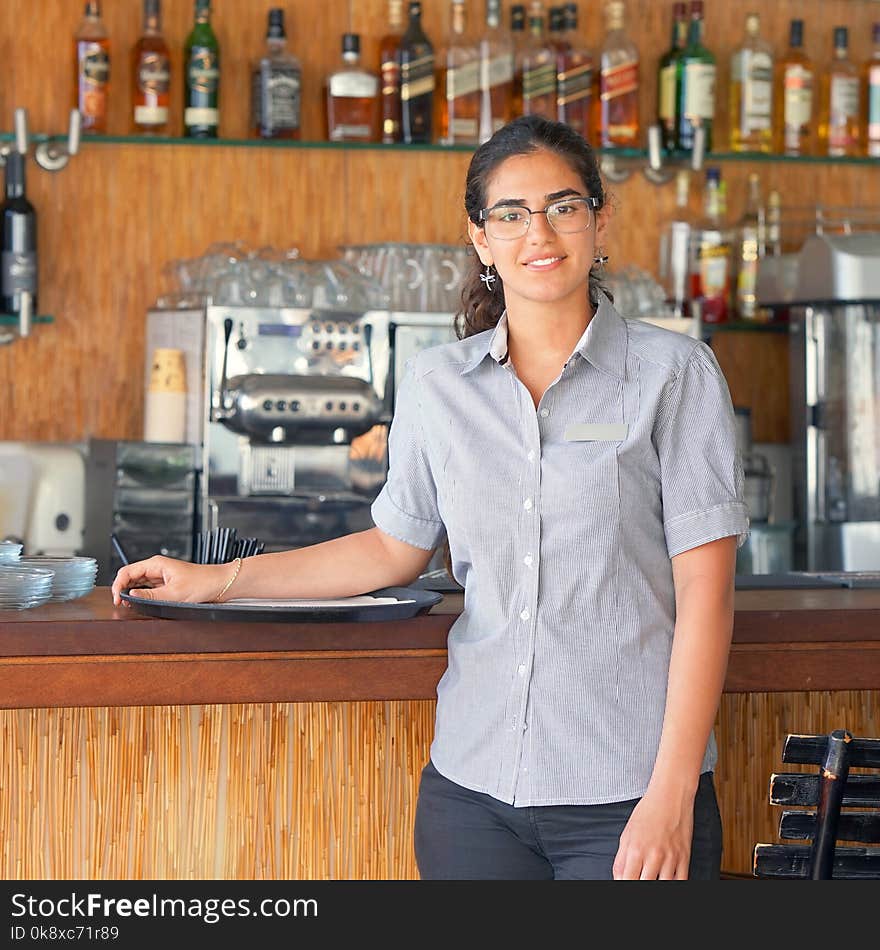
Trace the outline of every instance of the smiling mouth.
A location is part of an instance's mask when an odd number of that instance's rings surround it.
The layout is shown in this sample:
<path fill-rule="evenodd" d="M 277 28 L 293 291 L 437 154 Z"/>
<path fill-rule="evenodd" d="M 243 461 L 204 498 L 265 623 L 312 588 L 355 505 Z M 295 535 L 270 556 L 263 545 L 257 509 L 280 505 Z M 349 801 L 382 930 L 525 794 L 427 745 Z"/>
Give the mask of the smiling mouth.
<path fill-rule="evenodd" d="M 534 259 L 524 262 L 523 266 L 539 268 L 545 268 L 556 264 L 564 260 L 564 256 L 552 256 L 544 258 Z"/>

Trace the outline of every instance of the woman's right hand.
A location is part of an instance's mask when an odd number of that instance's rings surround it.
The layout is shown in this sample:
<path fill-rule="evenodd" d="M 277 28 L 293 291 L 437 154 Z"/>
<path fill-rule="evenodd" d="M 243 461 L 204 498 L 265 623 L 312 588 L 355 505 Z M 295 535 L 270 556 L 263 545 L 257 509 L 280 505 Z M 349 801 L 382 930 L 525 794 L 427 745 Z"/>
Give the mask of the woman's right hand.
<path fill-rule="evenodd" d="M 126 589 L 131 595 L 145 599 L 200 603 L 213 601 L 228 581 L 233 564 L 195 564 L 162 556 L 155 556 L 148 559 L 124 566 L 118 571 L 111 588 L 114 606 L 122 603 L 120 595 Z"/>

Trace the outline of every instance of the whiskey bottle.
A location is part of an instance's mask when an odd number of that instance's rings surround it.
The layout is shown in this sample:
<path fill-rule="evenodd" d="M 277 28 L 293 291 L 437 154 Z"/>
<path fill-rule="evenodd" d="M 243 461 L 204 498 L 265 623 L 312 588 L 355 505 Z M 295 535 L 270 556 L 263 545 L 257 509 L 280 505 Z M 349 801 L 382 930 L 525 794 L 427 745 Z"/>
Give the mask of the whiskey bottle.
<path fill-rule="evenodd" d="M 547 33 L 546 37 L 547 45 L 557 53 L 564 52 L 567 46 L 567 39 L 563 37 L 564 29 L 564 8 L 561 6 L 553 6 L 549 8 L 547 19 Z"/>
<path fill-rule="evenodd" d="M 763 256 L 765 248 L 765 220 L 761 197 L 760 179 L 757 173 L 750 173 L 748 177 L 748 194 L 745 208 L 736 228 L 736 315 L 742 320 L 754 320 L 760 315 L 756 295 L 758 260 Z"/>
<path fill-rule="evenodd" d="M 0 282 L 2 293 L 0 308 L 4 313 L 18 315 L 22 308 L 22 296 L 26 293 L 31 294 L 31 313 L 37 314 L 38 267 L 37 254 L 37 216 L 33 206 L 26 197 L 25 178 L 25 156 L 15 149 L 7 155 L 5 165 L 5 200 L 2 207 L 2 259 L 0 263 Z"/>
<path fill-rule="evenodd" d="M 480 92 L 481 96 L 480 111 L 479 142 L 485 142 L 496 131 L 512 118 L 514 65 L 514 48 L 512 36 L 501 26 L 500 0 L 486 0 L 486 25 L 479 42 L 480 82 Z"/>
<path fill-rule="evenodd" d="M 382 134 L 381 141 L 387 145 L 401 142 L 400 58 L 400 45 L 403 33 L 403 0 L 388 0 L 388 32 L 380 39 L 379 54 L 381 81 L 381 110 Z"/>
<path fill-rule="evenodd" d="M 451 25 L 445 48 L 438 58 L 438 92 L 436 98 L 436 124 L 438 140 L 441 144 L 450 145 L 456 144 L 477 145 L 479 136 L 481 99 L 479 50 L 467 41 L 467 13 L 464 0 L 451 0 L 450 20 Z"/>
<path fill-rule="evenodd" d="M 299 139 L 301 119 L 301 68 L 299 59 L 287 50 L 284 11 L 278 7 L 269 10 L 264 55 L 252 66 L 251 81 L 251 96 L 252 126 L 257 136 L 266 139 Z"/>
<path fill-rule="evenodd" d="M 703 43 L 703 0 L 691 0 L 689 18 L 688 42 L 676 62 L 676 85 L 677 89 L 676 112 L 676 148 L 686 153 L 693 151 L 696 129 L 702 127 L 705 131 L 704 149 L 708 153 L 712 147 L 715 106 L 716 58 Z"/>
<path fill-rule="evenodd" d="M 687 6 L 685 2 L 675 2 L 673 6 L 672 38 L 670 47 L 660 60 L 658 66 L 658 122 L 661 132 L 661 144 L 666 151 L 673 151 L 676 147 L 676 132 L 678 121 L 676 108 L 677 98 L 677 81 L 676 70 L 677 62 L 687 42 L 688 29 Z"/>
<path fill-rule="evenodd" d="M 533 0 L 529 9 L 529 26 L 528 37 L 522 50 L 518 66 L 522 76 L 522 115 L 536 114 L 555 121 L 557 112 L 556 97 L 556 55 L 544 38 L 544 23 L 543 4 L 538 0 Z"/>
<path fill-rule="evenodd" d="M 569 125 L 583 137 L 589 138 L 591 134 L 590 123 L 592 113 L 593 53 L 579 41 L 578 34 L 578 11 L 576 2 L 566 3 L 562 11 L 563 24 L 562 49 L 557 51 L 557 120 Z"/>
<path fill-rule="evenodd" d="M 856 65 L 848 57 L 848 31 L 846 27 L 835 27 L 834 32 L 834 56 L 830 69 L 822 73 L 821 115 L 819 125 L 819 137 L 824 151 L 831 157 L 856 155 L 860 144 L 859 120 L 860 116 L 860 79 Z"/>
<path fill-rule="evenodd" d="M 690 246 L 691 301 L 698 301 L 702 320 L 706 323 L 719 323 L 728 321 L 729 314 L 732 262 L 732 250 L 730 234 L 723 221 L 720 169 L 712 167 L 706 169 L 703 216 L 697 225 Z"/>
<path fill-rule="evenodd" d="M 363 69 L 360 64 L 360 35 L 346 32 L 342 39 L 342 66 L 329 76 L 327 84 L 327 115 L 328 137 L 331 141 L 364 142 L 376 141 L 378 137 L 379 97 L 379 77 Z"/>
<path fill-rule="evenodd" d="M 604 148 L 623 147 L 633 147 L 637 146 L 640 131 L 639 110 L 639 51 L 624 30 L 624 3 L 620 0 L 610 0 L 605 9 L 606 17 L 606 33 L 599 59 L 598 145 Z"/>
<path fill-rule="evenodd" d="M 788 49 L 778 64 L 776 84 L 777 150 L 791 156 L 808 155 L 814 151 L 813 130 L 814 95 L 815 72 L 812 62 L 803 50 L 803 20 L 791 19 Z"/>
<path fill-rule="evenodd" d="M 422 6 L 420 0 L 412 0 L 409 4 L 409 23 L 401 40 L 400 51 L 401 86 L 401 119 L 402 141 L 407 144 L 426 144 L 432 142 L 432 119 L 435 85 L 434 47 L 424 32 L 421 23 Z"/>
<path fill-rule="evenodd" d="M 218 134 L 219 112 L 220 53 L 217 38 L 211 25 L 211 0 L 195 0 L 194 25 L 186 40 L 184 51 L 184 136 L 196 138 L 216 138 Z"/>
<path fill-rule="evenodd" d="M 522 55 L 527 42 L 525 4 L 515 4 L 510 7 L 511 25 L 511 38 L 514 49 L 514 73 L 512 110 L 513 116 L 519 116 L 523 114 L 522 103 Z"/>
<path fill-rule="evenodd" d="M 869 157 L 880 157 L 880 22 L 874 22 L 872 28 L 873 49 L 871 56 L 866 62 L 863 68 L 863 77 L 865 96 L 867 107 L 866 150 Z"/>
<path fill-rule="evenodd" d="M 161 0 L 143 0 L 143 27 L 141 36 L 133 48 L 132 65 L 133 131 L 147 134 L 161 134 L 167 132 L 169 115 L 170 64 L 168 48 L 162 35 L 161 18 Z"/>
<path fill-rule="evenodd" d="M 101 16 L 100 0 L 90 0 L 85 5 L 84 16 L 75 35 L 75 106 L 81 114 L 81 129 L 83 133 L 107 133 L 107 124 L 110 77 L 110 40 Z"/>
<path fill-rule="evenodd" d="M 746 18 L 746 36 L 744 42 L 732 55 L 730 77 L 730 147 L 732 151 L 770 152 L 772 146 L 773 137 L 772 94 L 773 70 L 773 48 L 760 37 L 760 15 L 750 12 Z"/>

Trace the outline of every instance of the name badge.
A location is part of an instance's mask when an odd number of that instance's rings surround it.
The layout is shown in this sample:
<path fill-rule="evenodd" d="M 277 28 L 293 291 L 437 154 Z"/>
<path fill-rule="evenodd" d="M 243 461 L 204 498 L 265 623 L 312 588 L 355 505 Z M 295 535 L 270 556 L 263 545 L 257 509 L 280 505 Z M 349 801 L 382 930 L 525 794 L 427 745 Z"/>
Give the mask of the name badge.
<path fill-rule="evenodd" d="M 621 441 L 626 438 L 628 431 L 628 424 L 606 423 L 575 423 L 567 426 L 564 432 L 564 440 L 569 441 Z"/>

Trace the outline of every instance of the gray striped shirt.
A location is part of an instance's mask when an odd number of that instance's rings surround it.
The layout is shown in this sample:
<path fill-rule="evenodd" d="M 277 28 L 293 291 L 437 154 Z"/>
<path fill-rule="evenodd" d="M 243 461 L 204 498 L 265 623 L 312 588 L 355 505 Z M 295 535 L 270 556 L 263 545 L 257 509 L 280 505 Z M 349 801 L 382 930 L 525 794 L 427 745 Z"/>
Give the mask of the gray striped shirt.
<path fill-rule="evenodd" d="M 382 531 L 419 548 L 434 549 L 448 536 L 455 579 L 465 588 L 464 609 L 448 633 L 448 667 L 440 682 L 431 757 L 437 770 L 452 781 L 516 806 L 615 802 L 640 797 L 647 789 L 660 739 L 675 618 L 671 557 L 712 540 L 748 532 L 732 406 L 726 383 L 711 350 L 703 342 L 641 322 L 622 319 L 605 296 L 558 378 L 547 388 L 537 409 L 507 356 L 507 320 L 467 339 L 424 349 L 408 361 L 390 433 L 388 479 L 372 506 L 373 521 Z M 714 735 L 705 751 L 703 771 L 715 767 Z"/>

